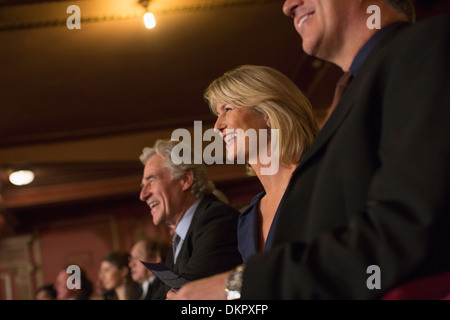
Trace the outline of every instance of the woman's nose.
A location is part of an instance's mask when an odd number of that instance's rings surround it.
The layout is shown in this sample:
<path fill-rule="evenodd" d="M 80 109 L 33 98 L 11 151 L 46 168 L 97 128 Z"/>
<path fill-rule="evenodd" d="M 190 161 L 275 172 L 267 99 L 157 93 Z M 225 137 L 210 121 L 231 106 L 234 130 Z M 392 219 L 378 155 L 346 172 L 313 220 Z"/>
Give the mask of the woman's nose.
<path fill-rule="evenodd" d="M 225 123 L 222 116 L 218 116 L 218 117 L 215 123 L 214 128 L 215 131 L 220 133 L 221 132 L 226 128 L 226 124 Z"/>

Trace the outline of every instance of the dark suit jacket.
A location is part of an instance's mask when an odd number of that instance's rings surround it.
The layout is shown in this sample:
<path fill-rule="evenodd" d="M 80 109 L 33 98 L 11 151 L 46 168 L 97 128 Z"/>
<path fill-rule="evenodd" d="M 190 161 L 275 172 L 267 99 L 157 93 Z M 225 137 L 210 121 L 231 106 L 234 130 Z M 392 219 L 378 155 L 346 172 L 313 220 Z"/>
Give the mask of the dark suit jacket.
<path fill-rule="evenodd" d="M 280 214 L 271 250 L 254 256 L 249 260 L 244 274 L 243 299 L 367 299 L 378 298 L 389 289 L 408 280 L 450 269 L 450 22 L 449 16 L 440 16 L 411 25 L 403 25 L 385 37 L 371 53 L 343 96 L 339 104 L 294 173 L 280 206 Z M 375 273 L 367 268 L 376 264 L 380 269 L 381 289 L 368 289 L 367 282 Z"/>
<path fill-rule="evenodd" d="M 170 269 L 188 279 L 193 280 L 202 278 L 226 271 L 230 270 L 242 262 L 240 254 L 237 247 L 237 220 L 239 215 L 239 211 L 217 199 L 213 194 L 205 195 L 196 210 L 190 226 L 178 256 L 176 264 L 173 263 L 173 251 L 169 252 L 165 263 Z M 162 289 L 154 296 L 154 299 L 164 299 L 169 288 L 164 285 Z"/>
<path fill-rule="evenodd" d="M 152 283 L 149 283 L 147 284 L 148 288 L 145 297 L 141 300 L 151 300 L 152 298 L 156 293 L 160 285 L 159 280 L 158 278 L 155 278 Z M 139 285 L 137 288 L 136 292 L 135 297 L 136 300 L 140 300 L 142 295 L 143 291 L 142 285 Z"/>

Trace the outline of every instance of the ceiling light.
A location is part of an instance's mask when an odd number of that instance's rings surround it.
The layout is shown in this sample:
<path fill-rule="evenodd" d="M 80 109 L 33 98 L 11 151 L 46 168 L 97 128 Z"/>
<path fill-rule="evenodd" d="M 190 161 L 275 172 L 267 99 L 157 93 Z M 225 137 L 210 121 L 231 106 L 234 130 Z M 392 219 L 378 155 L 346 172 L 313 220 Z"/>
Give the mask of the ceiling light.
<path fill-rule="evenodd" d="M 153 14 L 149 12 L 146 12 L 143 17 L 144 21 L 144 23 L 147 29 L 152 29 L 156 26 L 156 22 Z"/>
<path fill-rule="evenodd" d="M 21 186 L 29 184 L 34 180 L 34 172 L 30 170 L 18 170 L 20 171 L 15 171 L 10 174 L 9 177 L 9 181 L 13 184 L 19 186 Z"/>
<path fill-rule="evenodd" d="M 139 4 L 145 9 L 145 13 L 143 17 L 144 23 L 147 29 L 153 29 L 156 25 L 155 17 L 154 17 L 153 13 L 149 12 L 148 8 L 150 1 L 151 0 L 138 0 Z"/>

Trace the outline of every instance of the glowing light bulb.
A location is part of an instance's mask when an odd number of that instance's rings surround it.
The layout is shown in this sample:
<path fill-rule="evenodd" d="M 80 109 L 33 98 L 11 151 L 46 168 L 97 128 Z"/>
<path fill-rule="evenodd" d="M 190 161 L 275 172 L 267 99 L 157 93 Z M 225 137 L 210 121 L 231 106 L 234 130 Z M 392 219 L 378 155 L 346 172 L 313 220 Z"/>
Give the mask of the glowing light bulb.
<path fill-rule="evenodd" d="M 144 23 L 147 29 L 153 29 L 156 25 L 156 23 L 155 18 L 153 14 L 149 12 L 148 12 L 143 15 Z"/>
<path fill-rule="evenodd" d="M 12 184 L 19 186 L 26 185 L 30 183 L 34 180 L 34 176 L 35 176 L 33 172 L 29 170 L 22 170 L 13 172 L 9 175 L 9 179 Z"/>

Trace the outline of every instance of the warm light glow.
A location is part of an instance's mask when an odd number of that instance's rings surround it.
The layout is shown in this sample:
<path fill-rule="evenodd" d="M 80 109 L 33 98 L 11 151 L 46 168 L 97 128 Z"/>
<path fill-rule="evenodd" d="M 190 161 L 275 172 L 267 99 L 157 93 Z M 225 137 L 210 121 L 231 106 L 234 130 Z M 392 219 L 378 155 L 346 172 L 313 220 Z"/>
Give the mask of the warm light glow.
<path fill-rule="evenodd" d="M 9 179 L 12 184 L 19 186 L 26 185 L 30 183 L 34 180 L 34 174 L 32 171 L 28 170 L 22 170 L 13 172 L 9 175 Z"/>
<path fill-rule="evenodd" d="M 156 22 L 153 14 L 149 12 L 146 12 L 143 17 L 145 25 L 147 29 L 152 29 L 156 26 Z"/>

